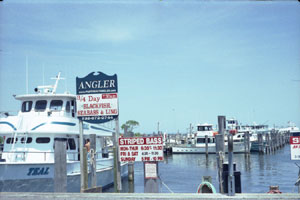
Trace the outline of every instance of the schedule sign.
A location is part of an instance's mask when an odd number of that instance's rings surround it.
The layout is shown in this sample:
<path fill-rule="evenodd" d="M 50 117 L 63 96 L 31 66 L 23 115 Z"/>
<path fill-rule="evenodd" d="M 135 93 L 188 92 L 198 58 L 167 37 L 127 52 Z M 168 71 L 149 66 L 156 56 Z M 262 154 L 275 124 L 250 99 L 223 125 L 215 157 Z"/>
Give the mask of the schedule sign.
<path fill-rule="evenodd" d="M 126 138 L 120 137 L 119 140 L 119 154 L 120 160 L 121 162 L 148 161 L 162 161 L 164 160 L 163 153 L 163 141 L 162 137 L 138 137 Z"/>
<path fill-rule="evenodd" d="M 300 136 L 291 136 L 290 139 L 291 156 L 291 160 L 300 160 Z"/>
<path fill-rule="evenodd" d="M 103 123 L 115 119 L 118 115 L 118 94 L 117 75 L 109 76 L 101 72 L 96 73 L 92 72 L 83 78 L 76 78 L 76 87 L 77 97 L 76 101 L 77 109 L 77 115 L 79 119 L 92 123 Z"/>

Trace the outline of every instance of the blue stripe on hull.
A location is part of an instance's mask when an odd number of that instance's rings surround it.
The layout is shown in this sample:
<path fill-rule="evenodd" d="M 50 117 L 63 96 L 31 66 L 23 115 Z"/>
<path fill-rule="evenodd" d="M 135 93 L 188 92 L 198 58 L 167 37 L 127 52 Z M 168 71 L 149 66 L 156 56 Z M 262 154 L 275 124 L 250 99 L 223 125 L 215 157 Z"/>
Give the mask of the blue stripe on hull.
<path fill-rule="evenodd" d="M 64 122 L 54 122 L 56 121 L 49 123 L 51 124 L 59 125 L 72 126 L 76 126 L 76 123 Z M 46 123 L 42 123 L 35 127 L 30 130 L 35 130 L 41 127 L 42 126 L 47 125 L 45 124 L 49 124 L 45 122 Z"/>
<path fill-rule="evenodd" d="M 17 130 L 14 125 L 8 122 L 0 122 L 0 124 L 4 124 L 10 126 L 13 130 Z"/>

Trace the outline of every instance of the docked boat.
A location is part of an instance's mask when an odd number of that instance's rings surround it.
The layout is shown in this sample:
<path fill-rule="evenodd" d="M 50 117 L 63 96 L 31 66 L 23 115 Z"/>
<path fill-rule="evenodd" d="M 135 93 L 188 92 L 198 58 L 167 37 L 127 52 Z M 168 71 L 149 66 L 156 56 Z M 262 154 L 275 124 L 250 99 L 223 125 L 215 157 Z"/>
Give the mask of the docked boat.
<path fill-rule="evenodd" d="M 216 153 L 216 143 L 215 136 L 217 132 L 213 130 L 213 125 L 211 124 L 198 124 L 197 127 L 196 137 L 195 140 L 195 144 L 191 144 L 177 145 L 172 147 L 172 152 L 176 154 L 177 153 L 181 153 L 179 154 L 186 153 L 206 153 L 206 136 L 207 138 L 207 152 L 210 153 Z M 244 153 L 245 151 L 245 145 L 243 141 L 234 141 L 233 151 L 236 153 Z M 224 144 L 225 146 L 225 151 L 229 150 L 228 149 L 226 139 L 226 135 Z"/>
<path fill-rule="evenodd" d="M 40 192 L 54 192 L 54 140 L 61 137 L 67 141 L 67 192 L 80 192 L 80 166 L 79 143 L 79 121 L 76 115 L 76 96 L 68 93 L 60 94 L 56 94 L 57 85 L 60 78 L 60 73 L 54 86 L 40 86 L 35 90 L 36 94 L 28 94 L 14 97 L 21 102 L 21 109 L 16 116 L 4 116 L 0 118 L 0 137 L 4 138 L 2 157 L 0 160 L 0 192 L 8 191 L 10 192 L 15 191 L 19 192 L 23 191 Z M 97 185 L 104 187 L 113 184 L 113 160 L 112 156 L 103 156 L 104 138 L 111 137 L 114 130 L 108 126 L 85 123 L 83 125 L 84 139 L 88 139 L 92 133 L 96 135 L 96 163 Z M 121 167 L 121 177 L 127 176 L 127 166 L 124 162 Z"/>

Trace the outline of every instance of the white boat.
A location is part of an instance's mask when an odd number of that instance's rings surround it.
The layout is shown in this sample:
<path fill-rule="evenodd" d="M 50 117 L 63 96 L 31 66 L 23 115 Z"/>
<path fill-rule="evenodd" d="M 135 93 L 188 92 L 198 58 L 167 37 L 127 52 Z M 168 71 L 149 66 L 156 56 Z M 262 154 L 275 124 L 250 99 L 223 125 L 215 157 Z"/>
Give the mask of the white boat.
<path fill-rule="evenodd" d="M 15 96 L 15 99 L 21 101 L 21 109 L 16 116 L 7 116 L 0 118 L 0 134 L 4 139 L 4 143 L 2 157 L 0 160 L 0 192 L 9 191 L 54 192 L 54 138 L 65 138 L 67 141 L 67 192 L 80 192 L 80 169 L 79 146 L 79 121 L 76 115 L 76 96 L 69 94 L 56 94 L 56 90 L 60 76 L 59 74 L 54 86 L 42 86 L 35 89 L 36 94 L 30 94 Z M 112 136 L 113 129 L 100 125 L 84 123 L 83 126 L 85 139 L 89 138 L 89 134 L 96 134 L 96 161 L 97 185 L 104 187 L 113 184 L 113 157 L 102 156 L 103 138 Z M 127 175 L 127 165 L 123 163 L 121 169 L 121 173 L 122 177 Z"/>
<path fill-rule="evenodd" d="M 172 148 L 172 152 L 176 154 L 177 153 L 206 153 L 206 147 L 205 138 L 207 135 L 208 141 L 208 153 L 216 153 L 216 145 L 215 136 L 217 132 L 213 130 L 213 125 L 211 124 L 198 124 L 197 127 L 196 137 L 195 140 L 195 144 L 178 145 L 173 147 Z M 244 142 L 240 141 L 234 141 L 233 151 L 236 153 L 244 153 L 245 151 L 245 146 Z M 226 152 L 228 149 L 226 140 L 227 136 L 225 134 L 225 141 L 224 143 Z"/>

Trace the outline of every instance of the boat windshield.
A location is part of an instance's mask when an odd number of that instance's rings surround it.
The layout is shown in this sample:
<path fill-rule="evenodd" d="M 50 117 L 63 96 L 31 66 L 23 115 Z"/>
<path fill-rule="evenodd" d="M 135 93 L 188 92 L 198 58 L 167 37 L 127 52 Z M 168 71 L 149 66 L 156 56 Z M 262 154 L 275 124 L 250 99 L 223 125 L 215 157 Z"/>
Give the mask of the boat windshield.
<path fill-rule="evenodd" d="M 62 110 L 63 101 L 61 100 L 52 100 L 50 104 L 50 109 L 55 111 L 59 111 Z"/>
<path fill-rule="evenodd" d="M 47 101 L 45 100 L 38 100 L 35 105 L 35 110 L 41 112 L 45 110 L 47 105 Z"/>
<path fill-rule="evenodd" d="M 30 112 L 32 108 L 32 101 L 24 101 L 22 104 L 22 110 L 21 108 L 22 112 Z"/>
<path fill-rule="evenodd" d="M 212 130 L 212 126 L 198 126 L 198 131 L 211 131 Z"/>

